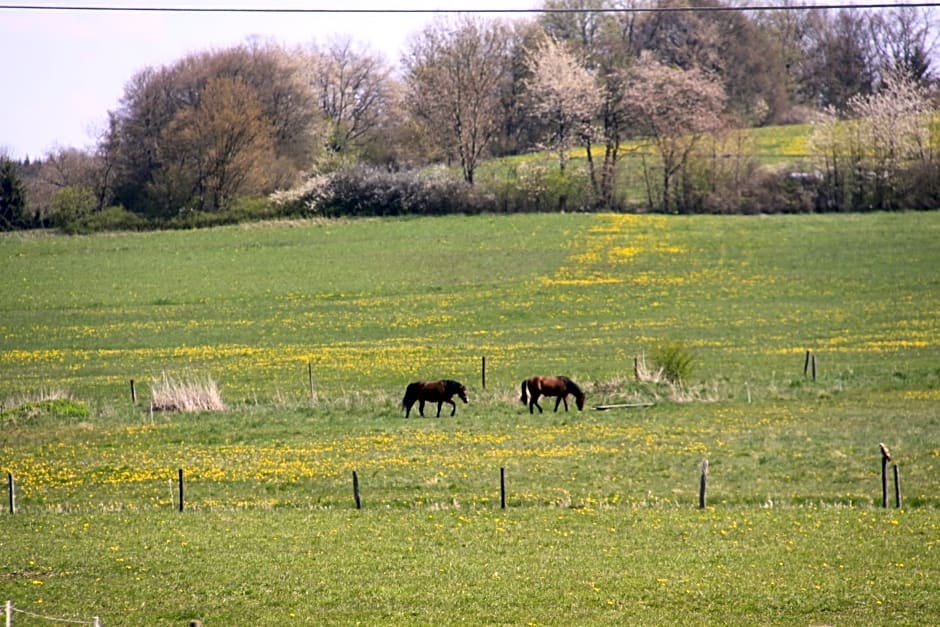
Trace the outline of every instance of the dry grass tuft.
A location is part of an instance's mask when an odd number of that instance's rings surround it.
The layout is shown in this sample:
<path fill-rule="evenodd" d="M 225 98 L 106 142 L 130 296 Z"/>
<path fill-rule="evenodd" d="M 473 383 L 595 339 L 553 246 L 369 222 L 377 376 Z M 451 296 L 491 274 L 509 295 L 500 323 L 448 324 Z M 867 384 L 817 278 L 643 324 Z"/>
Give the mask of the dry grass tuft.
<path fill-rule="evenodd" d="M 662 366 L 657 370 L 651 369 L 646 362 L 645 354 L 642 354 L 635 359 L 635 373 L 638 381 L 644 383 L 650 383 L 656 385 L 666 382 L 665 370 Z"/>
<path fill-rule="evenodd" d="M 154 411 L 174 411 L 187 412 L 210 411 L 224 411 L 225 407 L 216 383 L 209 376 L 202 379 L 190 376 L 187 380 L 173 378 L 163 371 L 162 379 L 155 380 L 152 386 L 152 406 Z"/>

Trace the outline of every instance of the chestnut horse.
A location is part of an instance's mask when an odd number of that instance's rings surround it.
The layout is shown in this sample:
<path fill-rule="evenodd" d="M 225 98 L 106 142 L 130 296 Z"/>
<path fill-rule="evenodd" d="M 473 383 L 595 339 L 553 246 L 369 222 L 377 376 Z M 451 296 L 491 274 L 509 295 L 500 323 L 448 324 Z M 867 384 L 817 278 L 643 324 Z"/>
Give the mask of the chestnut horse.
<path fill-rule="evenodd" d="M 458 396 L 464 403 L 468 403 L 467 390 L 463 384 L 453 380 L 442 380 L 437 382 L 419 381 L 408 384 L 402 403 L 402 407 L 406 412 L 406 418 L 408 418 L 412 407 L 417 400 L 419 404 L 419 413 L 423 418 L 425 402 L 437 402 L 437 417 L 440 417 L 442 403 L 448 403 L 453 406 L 451 417 L 456 414 L 456 404 L 452 399 L 454 395 Z"/>
<path fill-rule="evenodd" d="M 520 402 L 528 405 L 530 413 L 534 413 L 534 408 L 538 408 L 541 414 L 543 410 L 537 402 L 540 396 L 557 397 L 554 410 L 557 412 L 560 403 L 564 403 L 565 411 L 568 411 L 567 397 L 569 394 L 574 396 L 578 410 L 583 410 L 585 399 L 585 395 L 577 384 L 566 376 L 549 377 L 534 376 L 522 382 Z"/>

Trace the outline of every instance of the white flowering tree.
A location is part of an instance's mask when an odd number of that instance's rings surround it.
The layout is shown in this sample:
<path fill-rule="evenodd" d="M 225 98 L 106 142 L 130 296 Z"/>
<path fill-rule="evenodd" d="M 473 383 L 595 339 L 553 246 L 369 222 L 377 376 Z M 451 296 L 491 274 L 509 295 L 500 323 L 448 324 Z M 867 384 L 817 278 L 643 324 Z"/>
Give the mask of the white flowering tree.
<path fill-rule="evenodd" d="M 546 130 L 545 147 L 558 154 L 559 168 L 564 173 L 571 148 L 581 142 L 590 142 L 594 136 L 594 123 L 603 101 L 603 95 L 593 76 L 565 44 L 550 39 L 546 39 L 528 54 L 527 65 L 530 75 L 525 84 L 530 98 L 530 116 L 540 121 Z"/>
<path fill-rule="evenodd" d="M 830 207 L 852 209 L 897 209 L 902 195 L 899 186 L 905 169 L 915 165 L 927 163 L 933 156 L 931 125 L 933 111 L 928 90 L 906 73 L 896 72 L 885 76 L 882 90 L 874 94 L 855 96 L 850 100 L 843 120 L 832 111 L 815 126 L 810 143 L 811 149 L 828 184 Z"/>
<path fill-rule="evenodd" d="M 667 211 L 675 209 L 677 176 L 686 168 L 694 151 L 704 137 L 724 127 L 724 112 L 727 96 L 720 82 L 697 69 L 686 70 L 664 65 L 645 53 L 628 72 L 625 83 L 624 102 L 635 133 L 640 139 L 652 145 L 659 156 L 659 171 L 658 186 L 653 177 L 654 167 L 647 165 L 646 172 L 648 200 L 651 207 Z"/>

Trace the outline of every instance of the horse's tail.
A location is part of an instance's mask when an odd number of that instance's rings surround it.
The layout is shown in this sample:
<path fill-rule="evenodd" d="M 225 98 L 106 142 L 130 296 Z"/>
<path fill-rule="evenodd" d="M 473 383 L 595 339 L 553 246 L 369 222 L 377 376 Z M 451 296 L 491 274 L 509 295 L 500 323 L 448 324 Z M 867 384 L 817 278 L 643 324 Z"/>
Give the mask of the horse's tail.
<path fill-rule="evenodd" d="M 527 388 L 527 381 L 523 380 L 521 387 L 521 395 L 520 402 L 524 405 L 528 403 Z"/>

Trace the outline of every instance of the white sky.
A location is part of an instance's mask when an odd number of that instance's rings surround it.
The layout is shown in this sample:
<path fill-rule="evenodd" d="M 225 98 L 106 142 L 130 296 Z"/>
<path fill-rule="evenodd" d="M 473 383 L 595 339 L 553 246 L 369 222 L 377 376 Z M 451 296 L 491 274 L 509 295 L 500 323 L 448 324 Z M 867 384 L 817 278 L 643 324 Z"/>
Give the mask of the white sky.
<path fill-rule="evenodd" d="M 268 14 L 47 11 L 0 8 L 0 58 L 4 61 L 0 80 L 0 156 L 38 158 L 58 147 L 88 148 L 95 144 L 95 138 L 106 125 L 107 112 L 116 108 L 128 80 L 144 67 L 169 65 L 192 51 L 230 47 L 255 36 L 289 45 L 326 42 L 335 35 L 349 35 L 355 43 L 372 47 L 396 65 L 408 38 L 436 16 L 431 13 L 401 14 Z M 541 6 L 541 0 L 247 0 L 22 0 L 16 2 L 0 1 L 0 5 L 113 6 L 304 8 L 309 9 L 531 9 Z M 511 20 L 521 16 L 509 14 L 501 16 Z"/>

